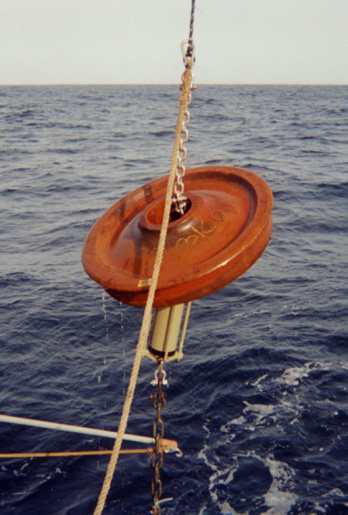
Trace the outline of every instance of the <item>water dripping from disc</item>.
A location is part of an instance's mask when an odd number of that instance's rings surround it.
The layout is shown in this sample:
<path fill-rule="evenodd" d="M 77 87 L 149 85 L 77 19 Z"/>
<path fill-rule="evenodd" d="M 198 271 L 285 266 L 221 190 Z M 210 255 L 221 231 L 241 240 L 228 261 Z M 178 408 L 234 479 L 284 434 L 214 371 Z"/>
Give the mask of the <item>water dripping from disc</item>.
<path fill-rule="evenodd" d="M 102 309 L 104 316 L 105 325 L 106 329 L 106 337 L 107 343 L 109 340 L 109 331 L 107 315 L 106 304 L 106 293 L 104 289 L 102 297 Z M 105 361 L 106 357 L 104 360 L 104 365 L 106 364 Z"/>

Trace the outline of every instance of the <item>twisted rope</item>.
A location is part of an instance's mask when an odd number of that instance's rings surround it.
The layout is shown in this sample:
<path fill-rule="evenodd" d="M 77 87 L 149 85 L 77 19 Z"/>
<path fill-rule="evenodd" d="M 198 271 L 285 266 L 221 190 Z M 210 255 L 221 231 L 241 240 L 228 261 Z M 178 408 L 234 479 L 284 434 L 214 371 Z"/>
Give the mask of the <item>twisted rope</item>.
<path fill-rule="evenodd" d="M 162 261 L 169 221 L 173 189 L 176 173 L 183 119 L 191 98 L 191 88 L 193 81 L 193 75 L 190 67 L 187 67 L 183 74 L 182 92 L 180 97 L 179 110 L 171 166 L 167 186 L 164 212 L 157 251 L 155 259 L 153 273 L 143 317 L 142 324 L 138 341 L 128 388 L 116 439 L 97 504 L 93 515 L 101 515 L 105 505 L 106 500 L 119 456 L 123 437 L 125 433 L 140 367 L 142 357 L 147 345 L 152 316 L 153 303 L 156 290 Z"/>

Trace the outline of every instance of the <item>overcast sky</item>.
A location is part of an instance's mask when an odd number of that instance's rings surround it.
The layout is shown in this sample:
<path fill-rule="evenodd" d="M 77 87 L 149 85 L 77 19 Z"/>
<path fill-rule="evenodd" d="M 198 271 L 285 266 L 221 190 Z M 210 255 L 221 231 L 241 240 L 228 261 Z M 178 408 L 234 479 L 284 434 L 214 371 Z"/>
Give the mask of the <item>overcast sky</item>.
<path fill-rule="evenodd" d="M 0 0 L 0 84 L 77 84 L 178 83 L 183 69 L 180 48 L 180 42 L 188 37 L 191 0 Z M 196 65 L 194 71 L 197 83 L 268 84 L 348 84 L 348 0 L 196 0 L 194 39 L 196 47 Z"/>

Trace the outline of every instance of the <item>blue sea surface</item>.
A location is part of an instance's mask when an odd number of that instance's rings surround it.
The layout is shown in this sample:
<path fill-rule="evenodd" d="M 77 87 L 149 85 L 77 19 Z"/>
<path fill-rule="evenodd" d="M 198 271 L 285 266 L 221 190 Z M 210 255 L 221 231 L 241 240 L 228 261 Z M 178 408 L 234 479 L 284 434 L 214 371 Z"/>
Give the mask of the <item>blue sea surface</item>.
<path fill-rule="evenodd" d="M 266 179 L 274 194 L 273 236 L 265 252 L 252 268 L 228 287 L 193 303 L 182 362 L 168 364 L 169 387 L 164 415 L 165 437 L 177 440 L 184 456 L 166 455 L 161 473 L 164 498 L 174 498 L 162 506 L 163 515 L 273 514 L 282 515 L 348 514 L 348 117 L 348 86 L 200 86 L 193 96 L 189 133 L 187 166 L 232 165 L 252 170 Z M 83 244 L 93 224 L 107 208 L 129 192 L 169 171 L 180 92 L 177 86 L 30 86 L 26 87 L 0 87 L 0 206 L 1 210 L 0 329 L 0 413 L 117 431 L 139 332 L 143 309 L 123 305 L 103 294 L 103 290 L 86 275 L 80 262 Z M 0 459 L 0 513 L 22 515 L 92 515 L 104 479 L 108 457 Z M 104 511 L 105 515 L 150 513 L 152 469 L 149 455 L 121 456 Z M 39 452 L 111 449 L 113 441 L 108 439 L 0 423 L 0 452 Z M 127 432 L 151 436 L 155 414 L 151 399 L 154 362 L 143 359 Z"/>

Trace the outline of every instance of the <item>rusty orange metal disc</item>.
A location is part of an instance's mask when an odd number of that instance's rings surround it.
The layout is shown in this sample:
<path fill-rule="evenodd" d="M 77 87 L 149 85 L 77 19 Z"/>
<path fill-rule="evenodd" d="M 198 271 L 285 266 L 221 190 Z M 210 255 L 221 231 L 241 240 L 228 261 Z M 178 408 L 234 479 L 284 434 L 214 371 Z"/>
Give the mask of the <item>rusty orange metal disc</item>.
<path fill-rule="evenodd" d="M 185 192 L 191 206 L 182 217 L 169 223 L 165 249 L 154 303 L 155 307 L 163 307 L 190 301 L 207 295 L 223 287 L 244 273 L 259 257 L 267 246 L 272 230 L 271 212 L 273 201 L 272 193 L 266 182 L 253 172 L 233 167 L 219 166 L 207 166 L 187 170 L 184 180 Z M 163 177 L 140 187 L 117 202 L 98 220 L 87 237 L 82 256 L 84 268 L 89 276 L 104 287 L 111 296 L 124 303 L 140 306 L 145 305 L 156 253 L 164 207 L 167 177 Z"/>

